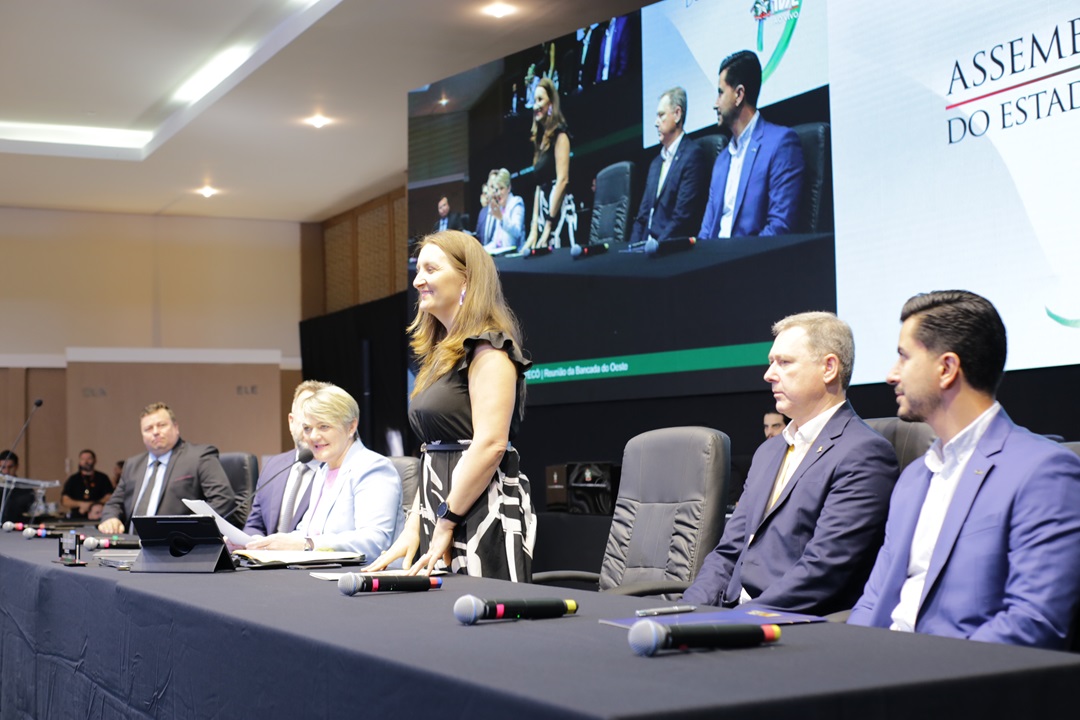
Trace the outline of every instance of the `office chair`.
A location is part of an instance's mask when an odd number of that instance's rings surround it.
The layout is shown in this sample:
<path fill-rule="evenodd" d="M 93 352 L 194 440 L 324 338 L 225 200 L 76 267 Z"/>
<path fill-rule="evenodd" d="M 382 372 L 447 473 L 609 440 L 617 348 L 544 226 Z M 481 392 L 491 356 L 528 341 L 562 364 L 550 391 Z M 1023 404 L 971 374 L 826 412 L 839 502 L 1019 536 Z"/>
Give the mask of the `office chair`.
<path fill-rule="evenodd" d="M 406 511 L 410 510 L 419 487 L 420 475 L 420 458 L 408 456 L 392 456 L 388 458 L 394 466 L 402 481 L 402 506 Z"/>
<path fill-rule="evenodd" d="M 799 219 L 794 232 L 806 233 L 829 232 L 833 230 L 833 205 L 830 124 L 823 122 L 814 122 L 795 126 L 791 129 L 798 135 L 801 144 L 804 161 L 803 183 L 800 200 Z"/>
<path fill-rule="evenodd" d="M 227 518 L 230 523 L 242 528 L 250 511 L 254 498 L 254 492 L 259 471 L 259 465 L 257 457 L 253 454 L 245 452 L 228 452 L 219 454 L 219 459 L 236 497 L 236 510 Z"/>
<path fill-rule="evenodd" d="M 896 453 L 900 472 L 904 470 L 908 464 L 922 457 L 936 438 L 936 436 L 930 426 L 924 422 L 909 422 L 896 417 L 865 419 L 867 424 L 891 443 Z"/>
<path fill-rule="evenodd" d="M 726 486 L 730 473 L 730 441 L 727 435 L 717 430 L 701 427 L 674 427 L 645 432 L 631 439 L 625 447 L 621 481 L 610 532 L 600 572 L 558 571 L 533 573 L 533 584 L 550 584 L 591 582 L 598 590 L 637 596 L 667 594 L 678 595 L 689 586 L 708 553 L 714 549 L 722 533 L 725 517 Z"/>
<path fill-rule="evenodd" d="M 622 161 L 605 167 L 596 177 L 596 191 L 591 217 L 589 241 L 590 245 L 614 242 L 627 242 L 633 217 L 630 211 L 631 196 L 634 165 L 629 161 Z"/>

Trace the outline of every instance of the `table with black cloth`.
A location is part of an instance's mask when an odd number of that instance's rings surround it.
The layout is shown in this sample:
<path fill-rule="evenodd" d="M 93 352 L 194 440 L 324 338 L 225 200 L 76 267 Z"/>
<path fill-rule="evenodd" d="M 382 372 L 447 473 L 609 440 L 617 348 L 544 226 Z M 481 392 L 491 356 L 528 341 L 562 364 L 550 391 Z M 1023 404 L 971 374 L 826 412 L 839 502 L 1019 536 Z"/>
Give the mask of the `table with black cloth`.
<path fill-rule="evenodd" d="M 657 601 L 450 576 L 442 590 L 423 593 L 341 596 L 335 584 L 292 570 L 241 571 L 208 575 L 134 574 L 96 565 L 78 568 L 55 564 L 56 542 L 0 533 L 0 716 L 6 718 L 269 718 L 376 717 L 514 718 L 687 717 L 856 718 L 1051 717 L 1070 705 L 1080 679 L 1080 656 L 830 624 L 785 627 L 779 644 L 742 650 L 663 654 L 649 659 L 632 654 L 625 630 L 599 624 L 597 619 L 625 617 Z M 569 596 L 581 605 L 577 616 L 537 621 L 496 621 L 463 627 L 452 616 L 453 602 L 466 592 L 484 598 Z"/>

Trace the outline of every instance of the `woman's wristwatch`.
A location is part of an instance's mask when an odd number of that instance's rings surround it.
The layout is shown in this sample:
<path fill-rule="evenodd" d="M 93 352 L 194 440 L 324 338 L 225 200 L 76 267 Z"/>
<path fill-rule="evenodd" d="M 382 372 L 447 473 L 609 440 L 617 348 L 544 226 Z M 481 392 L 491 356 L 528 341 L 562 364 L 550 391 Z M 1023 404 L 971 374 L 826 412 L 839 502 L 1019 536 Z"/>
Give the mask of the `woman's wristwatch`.
<path fill-rule="evenodd" d="M 445 519 L 456 524 L 460 524 L 465 521 L 465 517 L 452 512 L 449 508 L 448 503 L 444 501 L 438 505 L 435 515 L 437 519 Z"/>

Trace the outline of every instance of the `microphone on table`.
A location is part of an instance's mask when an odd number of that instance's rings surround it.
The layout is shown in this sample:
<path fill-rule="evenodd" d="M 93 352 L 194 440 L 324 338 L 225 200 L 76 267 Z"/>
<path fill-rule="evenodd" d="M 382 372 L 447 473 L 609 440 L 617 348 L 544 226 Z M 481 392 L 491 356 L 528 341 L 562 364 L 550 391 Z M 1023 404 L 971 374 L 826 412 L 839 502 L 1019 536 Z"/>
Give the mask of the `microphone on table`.
<path fill-rule="evenodd" d="M 65 533 L 56 530 L 52 528 L 43 527 L 39 528 L 27 527 L 22 531 L 24 538 L 32 538 L 36 537 L 45 538 L 59 538 L 64 537 Z"/>
<path fill-rule="evenodd" d="M 47 526 L 43 523 L 36 525 L 20 522 L 6 521 L 2 524 L 2 528 L 5 532 L 18 531 L 22 531 L 27 528 L 46 528 Z"/>
<path fill-rule="evenodd" d="M 466 625 L 475 624 L 477 620 L 500 619 L 540 619 L 553 618 L 576 613 L 578 607 L 576 601 L 569 599 L 558 599 L 544 598 L 530 599 L 484 600 L 471 595 L 464 595 L 455 602 L 453 611 L 457 620 Z"/>
<path fill-rule="evenodd" d="M 571 247 L 571 257 L 575 260 L 577 260 L 606 253 L 610 249 L 608 243 L 588 245 L 575 245 Z"/>
<path fill-rule="evenodd" d="M 425 576 L 374 576 L 357 573 L 346 573 L 339 578 L 338 587 L 343 595 L 350 596 L 366 592 L 389 592 L 393 591 L 410 592 L 426 591 L 432 589 L 438 589 L 442 587 L 442 578 Z"/>
<path fill-rule="evenodd" d="M 751 647 L 777 641 L 781 633 L 779 625 L 731 624 L 709 624 L 663 625 L 652 620 L 641 620 L 634 623 L 628 634 L 628 641 L 631 648 L 638 655 L 651 656 L 663 649 L 713 648 L 728 649 Z"/>
<path fill-rule="evenodd" d="M 137 539 L 126 540 L 115 536 L 111 538 L 92 537 L 86 537 L 83 541 L 83 547 L 88 550 L 107 549 L 141 549 L 141 542 Z"/>
<path fill-rule="evenodd" d="M 696 241 L 694 237 L 685 237 L 683 238 L 672 238 L 662 241 L 658 241 L 652 238 L 646 241 L 644 248 L 645 254 L 651 257 L 657 257 L 681 251 L 689 250 L 695 245 Z"/>
<path fill-rule="evenodd" d="M 552 250 L 551 245 L 538 248 L 533 248 L 523 255 L 524 258 L 545 256 L 551 254 Z"/>

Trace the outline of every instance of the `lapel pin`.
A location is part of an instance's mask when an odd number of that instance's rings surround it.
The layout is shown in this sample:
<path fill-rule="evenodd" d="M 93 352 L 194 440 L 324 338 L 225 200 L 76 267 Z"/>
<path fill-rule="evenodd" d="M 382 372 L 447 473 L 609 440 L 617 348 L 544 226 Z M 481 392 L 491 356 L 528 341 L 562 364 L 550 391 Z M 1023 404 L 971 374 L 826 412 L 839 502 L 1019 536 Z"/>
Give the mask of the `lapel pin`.
<path fill-rule="evenodd" d="M 816 452 L 819 453 L 823 452 L 823 446 L 819 446 Z"/>

